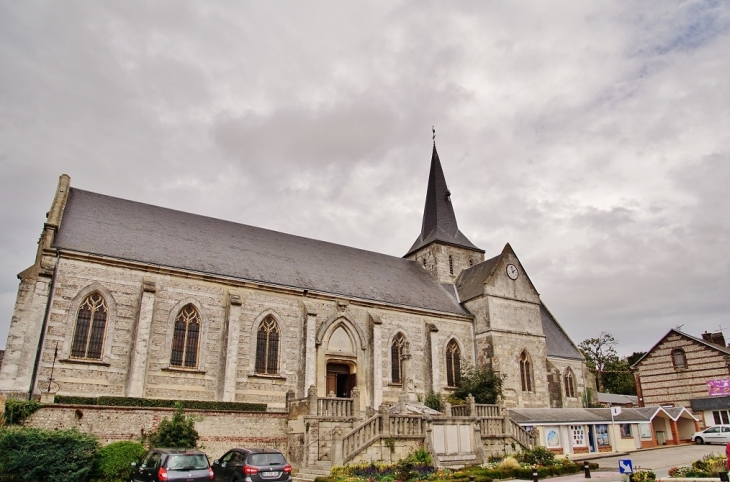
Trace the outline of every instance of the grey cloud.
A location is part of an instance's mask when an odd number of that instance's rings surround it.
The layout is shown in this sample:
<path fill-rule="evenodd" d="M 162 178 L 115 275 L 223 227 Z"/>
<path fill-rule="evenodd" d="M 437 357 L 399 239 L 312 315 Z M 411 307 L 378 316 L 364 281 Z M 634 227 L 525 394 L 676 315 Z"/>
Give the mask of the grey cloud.
<path fill-rule="evenodd" d="M 168 1 L 140 4 L 122 2 L 0 2 L 0 169 L 0 220 L 7 228 L 0 235 L 0 347 L 5 341 L 19 272 L 33 262 L 36 243 L 59 173 L 68 172 L 75 187 L 402 256 L 419 232 L 430 154 L 430 126 L 437 125 L 437 143 L 462 232 L 493 257 L 510 241 L 548 305 L 576 341 L 609 330 L 619 339 L 622 351 L 645 350 L 670 327 L 680 324 L 693 335 L 727 322 L 730 246 L 727 202 L 730 106 L 727 21 L 730 10 L 724 3 L 647 1 L 639 4 L 521 1 L 493 5 L 475 1 L 449 5 L 434 2 L 225 4 Z"/>

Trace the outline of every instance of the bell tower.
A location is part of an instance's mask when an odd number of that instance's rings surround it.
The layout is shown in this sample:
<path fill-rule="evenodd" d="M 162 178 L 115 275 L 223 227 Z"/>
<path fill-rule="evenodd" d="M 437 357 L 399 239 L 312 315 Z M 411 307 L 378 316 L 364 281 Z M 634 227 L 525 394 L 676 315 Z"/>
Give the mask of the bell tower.
<path fill-rule="evenodd" d="M 453 284 L 461 271 L 484 261 L 484 251 L 472 244 L 458 228 L 450 193 L 446 183 L 443 171 L 434 141 L 421 233 L 407 253 L 404 258 L 416 261 L 434 277 L 438 282 Z"/>

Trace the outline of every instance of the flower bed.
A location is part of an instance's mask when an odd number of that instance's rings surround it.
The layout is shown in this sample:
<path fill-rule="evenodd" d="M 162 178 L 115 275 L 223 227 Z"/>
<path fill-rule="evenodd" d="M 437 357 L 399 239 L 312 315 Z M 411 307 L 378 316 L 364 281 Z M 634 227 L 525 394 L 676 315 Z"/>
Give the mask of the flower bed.
<path fill-rule="evenodd" d="M 555 460 L 553 453 L 546 457 L 539 448 L 524 452 L 516 458 L 510 457 L 493 460 L 480 466 L 471 466 L 456 470 L 444 469 L 436 469 L 431 466 L 430 456 L 421 449 L 408 457 L 394 464 L 388 464 L 380 462 L 334 467 L 331 471 L 331 476 L 317 478 L 317 482 L 405 482 L 428 481 L 469 482 L 472 475 L 475 482 L 490 482 L 496 479 L 507 479 L 514 478 L 528 480 L 532 479 L 534 470 L 536 470 L 540 479 L 553 476 L 577 473 L 583 470 L 583 466 L 566 459 Z M 597 464 L 591 463 L 590 468 L 594 470 L 598 468 Z"/>
<path fill-rule="evenodd" d="M 726 466 L 726 459 L 725 455 L 719 454 L 708 454 L 701 459 L 692 463 L 691 467 L 671 467 L 668 472 L 669 477 L 678 478 L 698 478 L 719 477 L 720 473 L 727 471 Z"/>

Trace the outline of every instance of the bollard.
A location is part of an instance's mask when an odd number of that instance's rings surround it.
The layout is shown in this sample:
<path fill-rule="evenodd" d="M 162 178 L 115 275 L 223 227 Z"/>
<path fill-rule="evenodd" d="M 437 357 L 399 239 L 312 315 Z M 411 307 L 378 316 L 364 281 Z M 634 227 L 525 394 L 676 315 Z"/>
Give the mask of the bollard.
<path fill-rule="evenodd" d="M 474 475 L 470 475 L 469 477 L 469 481 L 471 482 L 475 482 L 475 477 Z"/>
<path fill-rule="evenodd" d="M 588 460 L 584 461 L 584 470 L 585 478 L 589 479 L 590 478 L 591 478 L 589 462 L 587 461 Z"/>
<path fill-rule="evenodd" d="M 536 467 L 534 467 L 533 470 L 533 482 L 538 482 L 538 472 Z"/>

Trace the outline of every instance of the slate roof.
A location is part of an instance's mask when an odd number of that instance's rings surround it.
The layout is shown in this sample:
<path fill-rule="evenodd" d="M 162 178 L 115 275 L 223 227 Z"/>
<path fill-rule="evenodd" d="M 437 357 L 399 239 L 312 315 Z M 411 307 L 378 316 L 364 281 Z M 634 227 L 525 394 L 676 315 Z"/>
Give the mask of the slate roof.
<path fill-rule="evenodd" d="M 692 410 L 696 412 L 710 410 L 725 410 L 730 409 L 730 396 L 720 397 L 714 397 L 695 399 L 691 399 L 690 402 Z"/>
<path fill-rule="evenodd" d="M 450 195 L 435 144 L 434 143 L 422 224 L 422 231 L 406 255 L 407 256 L 427 245 L 437 241 L 477 251 L 484 252 L 471 243 L 458 228 Z"/>
<path fill-rule="evenodd" d="M 621 394 L 615 394 L 599 392 L 596 395 L 597 401 L 600 403 L 608 403 L 617 405 L 626 404 L 638 404 L 638 396 L 627 395 Z"/>
<path fill-rule="evenodd" d="M 458 292 L 460 300 L 464 302 L 484 294 L 484 284 L 491 274 L 501 255 L 499 255 L 477 264 L 462 271 L 456 281 L 455 285 Z"/>
<path fill-rule="evenodd" d="M 584 361 L 584 357 L 547 308 L 541 302 L 540 311 L 543 331 L 546 337 L 546 349 L 548 357 L 557 357 Z"/>
<path fill-rule="evenodd" d="M 57 248 L 238 279 L 303 289 L 460 315 L 470 314 L 457 300 L 452 287 L 450 292 L 433 279 L 417 262 L 405 259 L 212 218 L 131 201 L 71 188 L 59 231 L 54 242 Z"/>
<path fill-rule="evenodd" d="M 557 424 L 566 423 L 604 423 L 612 421 L 610 408 L 526 408 L 524 409 L 510 409 L 510 417 L 518 424 L 538 423 L 545 424 L 553 423 Z M 612 419 L 618 422 L 622 423 L 637 422 L 647 422 L 651 419 L 636 409 L 630 408 L 623 408 L 620 414 Z"/>

